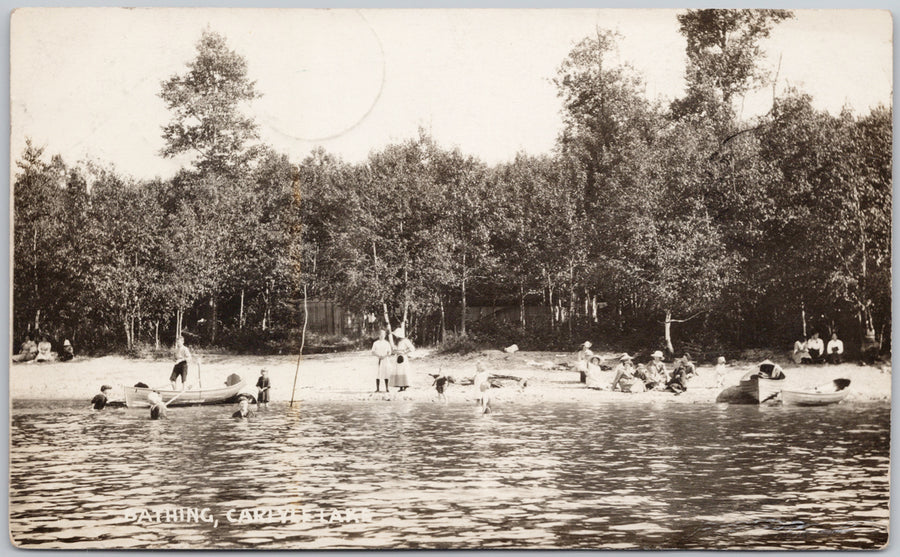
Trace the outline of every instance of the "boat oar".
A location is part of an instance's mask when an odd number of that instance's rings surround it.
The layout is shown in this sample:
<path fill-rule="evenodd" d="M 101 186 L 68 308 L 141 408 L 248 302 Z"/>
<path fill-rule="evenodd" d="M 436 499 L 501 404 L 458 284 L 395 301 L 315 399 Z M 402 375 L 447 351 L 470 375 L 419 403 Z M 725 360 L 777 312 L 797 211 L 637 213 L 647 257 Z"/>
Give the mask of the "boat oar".
<path fill-rule="evenodd" d="M 181 391 L 170 399 L 168 400 L 170 401 L 163 402 L 163 405 L 167 406 L 176 399 L 184 393 L 186 391 Z"/>

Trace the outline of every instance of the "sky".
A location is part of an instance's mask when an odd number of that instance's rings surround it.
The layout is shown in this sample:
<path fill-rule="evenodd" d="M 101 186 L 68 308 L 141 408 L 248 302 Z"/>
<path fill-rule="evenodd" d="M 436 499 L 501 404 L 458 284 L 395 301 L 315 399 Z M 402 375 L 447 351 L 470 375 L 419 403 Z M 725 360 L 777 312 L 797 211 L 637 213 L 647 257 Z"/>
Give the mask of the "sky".
<path fill-rule="evenodd" d="M 99 160 L 137 178 L 169 177 L 188 162 L 185 158 L 163 159 L 161 129 L 170 119 L 159 93 L 161 82 L 185 71 L 204 28 L 223 34 L 230 47 L 246 58 L 250 76 L 263 96 L 246 107 L 259 125 L 261 140 L 298 163 L 317 145 L 351 162 L 363 160 L 372 151 L 416 136 L 423 127 L 445 148 L 456 147 L 491 164 L 512 159 L 520 150 L 533 155 L 550 152 L 562 124 L 560 102 L 551 78 L 572 47 L 600 27 L 620 32 L 618 59 L 633 66 L 644 79 L 648 98 L 667 102 L 684 94 L 685 40 L 679 33 L 675 10 L 346 10 L 107 8 L 17 9 L 11 20 L 11 161 L 19 159 L 27 138 L 70 163 L 86 159 Z M 817 107 L 836 114 L 846 105 L 859 114 L 892 100 L 891 13 L 871 10 L 795 10 L 796 18 L 779 24 L 762 46 L 766 54 L 762 65 L 774 74 L 780 63 L 776 92 L 792 86 L 811 94 Z M 764 113 L 772 106 L 772 87 L 744 98 L 740 111 L 745 119 Z"/>

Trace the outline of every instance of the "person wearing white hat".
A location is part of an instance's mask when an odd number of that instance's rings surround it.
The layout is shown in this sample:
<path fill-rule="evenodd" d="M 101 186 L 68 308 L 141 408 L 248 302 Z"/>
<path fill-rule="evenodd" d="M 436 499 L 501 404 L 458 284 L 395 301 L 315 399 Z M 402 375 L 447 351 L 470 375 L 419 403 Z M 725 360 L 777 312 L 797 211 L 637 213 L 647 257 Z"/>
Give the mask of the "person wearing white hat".
<path fill-rule="evenodd" d="M 59 355 L 59 360 L 63 362 L 69 361 L 74 358 L 74 351 L 72 346 L 69 340 L 65 339 L 62 350 Z"/>
<path fill-rule="evenodd" d="M 394 351 L 397 356 L 390 383 L 399 388 L 400 392 L 405 391 L 409 386 L 409 359 L 410 355 L 415 349 L 413 344 L 405 335 L 402 327 L 398 327 L 393 333 L 397 340 Z"/>
<path fill-rule="evenodd" d="M 657 350 L 651 354 L 652 360 L 647 366 L 648 370 L 656 384 L 658 389 L 662 389 L 669 382 L 669 375 L 663 361 L 663 353 L 659 350 Z"/>
<path fill-rule="evenodd" d="M 580 380 L 582 383 L 586 383 L 586 379 L 588 368 L 588 362 L 594 354 L 590 349 L 593 344 L 589 341 L 585 341 L 581 346 L 581 348 L 576 356 L 575 370 L 580 373 Z"/>
<path fill-rule="evenodd" d="M 628 353 L 624 353 L 619 359 L 620 363 L 615 370 L 616 374 L 611 386 L 611 391 L 620 390 L 623 392 L 644 392 L 644 382 L 639 380 L 635 377 L 635 368 L 633 363 L 633 359 Z"/>
<path fill-rule="evenodd" d="M 373 343 L 371 351 L 378 361 L 378 365 L 376 379 L 376 392 L 380 392 L 380 381 L 384 379 L 385 387 L 385 392 L 389 392 L 389 379 L 393 372 L 394 359 L 390 357 L 392 353 L 393 349 L 390 343 L 386 338 L 386 331 L 382 328 L 379 332 L 379 339 Z"/>

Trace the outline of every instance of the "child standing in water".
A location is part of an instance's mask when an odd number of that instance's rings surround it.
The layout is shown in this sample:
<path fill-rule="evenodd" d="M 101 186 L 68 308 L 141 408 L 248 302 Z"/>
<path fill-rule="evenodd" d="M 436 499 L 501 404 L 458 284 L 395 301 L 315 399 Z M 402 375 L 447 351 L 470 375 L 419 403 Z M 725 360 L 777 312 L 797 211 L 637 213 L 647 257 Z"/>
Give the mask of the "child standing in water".
<path fill-rule="evenodd" d="M 723 386 L 724 382 L 725 367 L 726 361 L 724 357 L 720 356 L 717 361 L 717 364 L 715 369 L 716 377 L 716 388 L 720 388 Z"/>
<path fill-rule="evenodd" d="M 269 380 L 267 369 L 263 368 L 260 372 L 260 376 L 258 379 L 256 386 L 258 387 L 257 405 L 258 409 L 263 403 L 266 407 L 269 401 L 270 379 Z"/>
<path fill-rule="evenodd" d="M 489 373 L 481 362 L 476 363 L 476 373 L 473 379 L 473 383 L 474 384 L 480 407 L 483 413 L 491 413 L 490 398 L 490 390 L 491 386 L 489 380 Z"/>

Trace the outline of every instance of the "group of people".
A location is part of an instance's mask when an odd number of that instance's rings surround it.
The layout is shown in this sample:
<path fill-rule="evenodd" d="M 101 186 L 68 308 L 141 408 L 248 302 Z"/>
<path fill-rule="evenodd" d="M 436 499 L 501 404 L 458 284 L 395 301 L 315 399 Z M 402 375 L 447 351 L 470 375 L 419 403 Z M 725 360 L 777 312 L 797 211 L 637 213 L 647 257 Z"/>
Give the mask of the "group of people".
<path fill-rule="evenodd" d="M 382 328 L 379 332 L 379 339 L 374 342 L 371 351 L 377 359 L 376 392 L 381 392 L 380 383 L 384 380 L 385 392 L 389 392 L 389 385 L 397 387 L 400 392 L 407 390 L 409 386 L 409 376 L 410 356 L 415 349 L 413 343 L 406 336 L 402 328 L 398 327 L 394 330 L 390 339 L 388 338 L 387 331 Z M 438 391 L 442 392 L 442 388 Z"/>
<path fill-rule="evenodd" d="M 58 352 L 53 352 L 51 343 L 49 339 L 46 335 L 40 335 L 40 342 L 35 342 L 34 337 L 29 334 L 21 344 L 19 353 L 11 357 L 13 362 L 40 362 L 59 361 L 66 362 L 74 359 L 74 349 L 69 339 L 65 339 L 63 343 L 62 350 Z"/>
<path fill-rule="evenodd" d="M 633 357 L 627 353 L 619 357 L 619 362 L 613 371 L 615 375 L 611 383 L 607 384 L 602 376 L 601 359 L 591 351 L 591 342 L 585 341 L 576 356 L 576 369 L 580 374 L 581 381 L 589 388 L 633 393 L 649 391 L 669 391 L 679 394 L 687 390 L 688 381 L 697 374 L 696 367 L 688 353 L 675 360 L 673 370 L 669 372 L 663 360 L 664 354 L 658 350 L 652 353 L 650 362 L 635 365 Z M 717 363 L 716 372 L 717 386 L 721 386 L 724 379 L 725 359 L 720 357 Z"/>
<path fill-rule="evenodd" d="M 832 334 L 827 346 L 817 333 L 813 333 L 808 339 L 804 337 L 794 343 L 792 358 L 796 364 L 820 364 L 824 362 L 832 364 L 841 364 L 844 351 L 844 344 L 838 337 L 837 333 Z"/>

